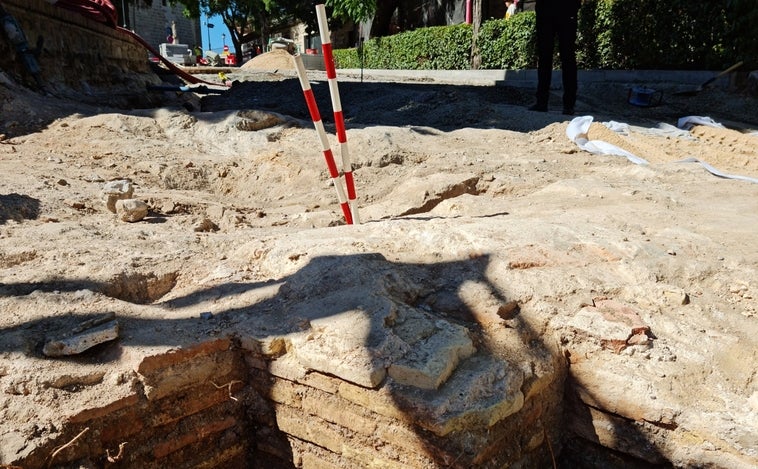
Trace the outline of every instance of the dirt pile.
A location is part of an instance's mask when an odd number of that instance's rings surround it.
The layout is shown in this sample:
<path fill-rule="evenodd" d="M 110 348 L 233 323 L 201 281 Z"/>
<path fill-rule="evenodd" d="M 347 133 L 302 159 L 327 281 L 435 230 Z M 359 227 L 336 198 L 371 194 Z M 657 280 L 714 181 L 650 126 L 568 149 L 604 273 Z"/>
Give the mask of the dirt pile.
<path fill-rule="evenodd" d="M 274 49 L 273 50 L 256 56 L 241 66 L 242 70 L 294 70 L 295 68 L 292 55 L 284 49 Z"/>

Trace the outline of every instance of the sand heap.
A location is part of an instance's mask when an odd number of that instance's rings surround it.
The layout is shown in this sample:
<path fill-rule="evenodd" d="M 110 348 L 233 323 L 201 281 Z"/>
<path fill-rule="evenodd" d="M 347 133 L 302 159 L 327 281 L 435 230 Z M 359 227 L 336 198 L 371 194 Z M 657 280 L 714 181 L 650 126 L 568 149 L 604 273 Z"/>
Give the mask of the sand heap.
<path fill-rule="evenodd" d="M 274 49 L 272 51 L 259 55 L 242 65 L 242 69 L 278 70 L 283 69 L 290 69 L 294 70 L 293 56 L 285 50 L 279 49 Z"/>

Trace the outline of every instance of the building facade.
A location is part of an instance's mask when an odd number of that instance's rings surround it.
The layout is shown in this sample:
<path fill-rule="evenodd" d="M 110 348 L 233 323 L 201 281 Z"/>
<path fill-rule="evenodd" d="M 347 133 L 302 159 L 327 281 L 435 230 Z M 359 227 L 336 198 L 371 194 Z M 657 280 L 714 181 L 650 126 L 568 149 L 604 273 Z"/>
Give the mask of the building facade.
<path fill-rule="evenodd" d="M 134 31 L 158 50 L 160 44 L 167 43 L 170 35 L 174 44 L 185 44 L 191 49 L 196 45 L 202 45 L 200 19 L 189 19 L 182 16 L 183 6 L 179 4 L 172 6 L 168 0 L 153 0 L 151 7 L 139 7 L 127 1 L 113 2 L 119 10 L 119 16 L 123 26 Z"/>

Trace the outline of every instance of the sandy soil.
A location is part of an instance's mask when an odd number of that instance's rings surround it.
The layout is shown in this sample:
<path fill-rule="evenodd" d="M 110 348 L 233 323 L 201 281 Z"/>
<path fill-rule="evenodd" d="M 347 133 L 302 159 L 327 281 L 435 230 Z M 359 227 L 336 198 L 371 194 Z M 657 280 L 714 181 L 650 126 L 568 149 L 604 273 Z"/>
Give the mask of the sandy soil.
<path fill-rule="evenodd" d="M 63 374 L 77 362 L 46 359 L 39 353 L 46 335 L 82 316 L 108 310 L 143 320 L 161 315 L 149 306 L 204 290 L 219 280 L 248 281 L 279 278 L 288 272 L 278 264 L 256 262 L 270 253 L 273 240 L 299 239 L 345 224 L 300 87 L 290 68 L 267 71 L 249 65 L 228 75 L 235 85 L 220 94 L 166 94 L 166 108 L 128 111 L 40 96 L 6 81 L 0 84 L 0 327 L 0 414 L 4 429 L 12 428 L 24 438 L 57 431 L 51 422 L 92 395 L 72 393 L 43 379 L 42 373 Z M 667 94 L 678 85 L 663 85 L 664 104 L 650 109 L 628 105 L 624 84 L 582 85 L 576 114 L 595 117 L 588 138 L 610 142 L 650 161 L 648 167 L 637 167 L 622 157 L 593 155 L 579 149 L 565 134 L 570 117 L 559 114 L 560 94 L 552 96 L 553 112 L 536 114 L 525 109 L 532 101 L 533 89 L 407 82 L 391 83 L 351 79 L 339 83 L 363 230 L 353 242 L 384 245 L 400 259 L 433 260 L 446 252 L 406 252 L 397 241 L 399 227 L 379 223 L 407 215 L 423 228 L 421 217 L 450 220 L 478 218 L 478 224 L 505 212 L 516 213 L 521 224 L 539 223 L 540 217 L 580 220 L 595 227 L 591 234 L 659 240 L 673 262 L 682 262 L 687 248 L 689 262 L 666 270 L 666 281 L 697 295 L 729 302 L 737 313 L 724 313 L 725 327 L 733 332 L 755 322 L 757 288 L 755 234 L 758 230 L 758 184 L 717 178 L 693 163 L 674 163 L 693 156 L 729 173 L 758 178 L 758 99 L 713 88 L 689 98 Z M 84 360 L 92 363 L 104 357 L 127 364 L 162 342 L 158 338 L 169 332 L 177 337 L 171 347 L 213 332 L 204 324 L 179 330 L 155 329 L 129 332 L 122 340 L 135 346 L 116 358 L 108 348 Z M 102 190 L 106 181 L 131 180 L 137 198 L 149 205 L 148 215 L 138 223 L 123 222 L 106 209 Z M 476 178 L 472 187 L 431 193 L 414 194 L 440 175 L 465 175 Z M 332 145 L 336 148 L 327 82 L 318 76 L 312 84 Z M 675 131 L 677 119 L 687 115 L 710 116 L 726 128 L 697 126 L 688 131 Z M 707 242 L 686 247 L 675 232 L 687 229 Z M 209 303 L 221 310 L 235 306 L 220 294 Z M 630 124 L 625 134 L 612 131 L 604 124 L 612 121 Z M 306 252 L 278 252 L 293 263 Z M 634 206 L 634 220 L 622 213 L 626 202 Z M 105 372 L 93 381 L 123 379 Z M 197 315 L 207 302 L 181 314 Z"/>

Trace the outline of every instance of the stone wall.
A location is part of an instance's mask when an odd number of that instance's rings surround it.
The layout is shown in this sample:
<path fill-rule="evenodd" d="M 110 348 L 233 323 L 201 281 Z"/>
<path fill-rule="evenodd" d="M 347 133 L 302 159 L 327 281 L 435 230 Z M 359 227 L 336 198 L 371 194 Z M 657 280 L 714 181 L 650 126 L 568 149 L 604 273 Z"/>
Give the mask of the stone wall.
<path fill-rule="evenodd" d="M 174 42 L 187 45 L 191 48 L 195 45 L 202 45 L 201 30 L 199 20 L 192 20 L 184 17 L 182 13 L 183 8 L 182 4 L 171 5 L 166 2 L 162 2 L 155 0 L 151 8 L 132 8 L 128 15 L 127 27 L 137 32 L 140 36 L 158 50 L 160 43 L 165 43 L 167 38 L 167 30 L 175 23 L 178 41 Z M 217 44 L 216 48 L 221 52 L 221 44 Z M 222 23 L 214 26 L 225 28 Z"/>
<path fill-rule="evenodd" d="M 249 412 L 258 429 L 254 440 L 256 461 L 251 467 L 286 467 L 293 462 L 303 468 L 343 468 L 374 467 L 403 469 L 444 467 L 449 468 L 506 467 L 549 467 L 553 451 L 560 451 L 562 381 L 560 372 L 539 384 L 526 385 L 527 396 L 510 401 L 511 396 L 504 394 L 501 401 L 487 407 L 473 407 L 460 414 L 453 412 L 442 417 L 432 415 L 426 405 L 443 396 L 437 403 L 443 408 L 451 403 L 444 389 L 427 395 L 416 388 L 404 388 L 391 381 L 378 389 L 362 387 L 335 377 L 302 369 L 288 356 L 267 363 L 248 353 L 253 388 L 262 399 Z"/>
<path fill-rule="evenodd" d="M 67 97 L 114 104 L 127 105 L 127 101 L 134 104 L 135 95 L 145 95 L 145 84 L 161 82 L 149 65 L 147 51 L 128 35 L 73 12 L 54 6 L 43 0 L 4 0 L 3 5 L 20 25 L 31 47 L 35 47 L 38 37 L 43 38 L 43 47 L 37 59 L 41 70 L 41 76 L 48 92 L 56 96 Z M 36 84 L 17 56 L 16 52 L 4 38 L 0 42 L 0 54 L 7 59 L 0 62 L 0 69 L 17 81 L 33 88 Z"/>

